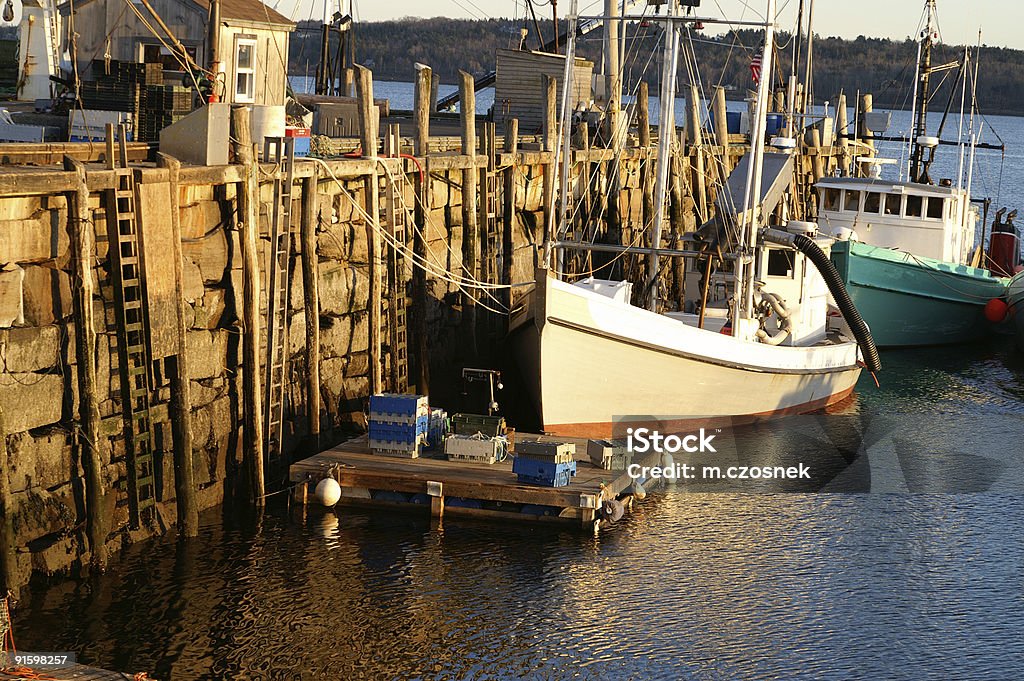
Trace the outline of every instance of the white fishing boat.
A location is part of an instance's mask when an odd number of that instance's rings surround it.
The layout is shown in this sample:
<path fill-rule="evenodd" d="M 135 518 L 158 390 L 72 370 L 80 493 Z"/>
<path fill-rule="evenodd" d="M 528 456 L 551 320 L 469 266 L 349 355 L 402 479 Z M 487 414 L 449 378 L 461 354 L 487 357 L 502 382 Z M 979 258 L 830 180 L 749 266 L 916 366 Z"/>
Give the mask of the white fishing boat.
<path fill-rule="evenodd" d="M 671 135 L 661 135 L 655 205 L 657 214 L 650 249 L 560 241 L 563 230 L 548 229 L 546 268 L 537 269 L 535 290 L 512 320 L 513 339 L 526 380 L 547 433 L 594 437 L 611 436 L 624 427 L 645 424 L 682 428 L 724 419 L 733 423 L 818 410 L 847 398 L 860 375 L 862 354 L 871 370 L 879 369 L 878 357 L 865 325 L 856 313 L 827 254 L 832 240 L 817 234 L 814 223 L 790 222 L 785 229 L 767 229 L 764 216 L 773 210 L 792 173 L 792 158 L 786 154 L 764 154 L 769 77 L 760 81 L 752 133 L 752 152 L 741 161 L 719 193 L 717 233 L 723 235 L 721 269 L 703 283 L 703 294 L 692 312 L 657 312 L 659 260 L 668 257 L 711 258 L 710 250 L 692 252 L 660 248 Z M 562 256 L 569 248 L 644 253 L 650 259 L 645 287 L 650 293 L 649 309 L 630 304 L 632 283 L 586 278 L 573 282 L 560 275 Z M 666 55 L 661 98 L 661 121 L 673 121 L 675 63 L 679 48 L 680 16 L 677 2 L 668 3 L 666 17 L 651 19 L 665 23 Z M 768 1 L 762 71 L 771 74 L 774 34 L 775 1 Z M 861 346 L 843 334 L 830 311 L 830 291 Z M 568 140 L 563 137 L 561 158 L 568 158 Z M 568 187 L 568 172 L 563 164 L 561 187 Z M 709 24 L 717 19 L 688 17 Z"/>

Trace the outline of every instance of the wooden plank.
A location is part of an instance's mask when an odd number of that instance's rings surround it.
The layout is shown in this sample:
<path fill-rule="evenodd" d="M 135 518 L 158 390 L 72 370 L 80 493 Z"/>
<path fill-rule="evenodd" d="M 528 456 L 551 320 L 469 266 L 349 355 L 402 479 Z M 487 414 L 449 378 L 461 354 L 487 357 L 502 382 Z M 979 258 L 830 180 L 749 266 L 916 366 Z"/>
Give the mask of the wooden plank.
<path fill-rule="evenodd" d="M 181 165 L 177 159 L 160 152 L 157 162 L 167 169 L 171 208 L 171 257 L 173 261 L 174 285 L 176 300 L 175 337 L 176 347 L 170 373 L 172 435 L 174 451 L 175 491 L 179 531 L 186 537 L 198 536 L 198 509 L 193 462 L 193 441 L 191 429 L 192 404 L 186 345 L 186 303 L 183 293 L 184 278 L 179 211 L 180 192 L 178 177 Z"/>
<path fill-rule="evenodd" d="M 476 155 L 460 154 L 458 155 L 438 155 L 428 156 L 426 159 L 427 172 L 439 172 L 455 170 L 462 170 L 487 167 L 488 161 L 487 157 L 483 155 Z"/>
<path fill-rule="evenodd" d="M 57 170 L 10 170 L 4 169 L 0 174 L 0 197 L 14 196 L 49 195 L 65 192 L 74 191 L 77 187 L 77 179 L 74 172 L 65 172 Z"/>
<path fill-rule="evenodd" d="M 103 160 L 106 153 L 106 146 L 98 139 L 96 143 L 82 142 L 52 143 L 0 143 L 0 165 L 20 165 L 24 164 L 47 165 L 60 164 L 65 156 L 84 163 L 94 163 Z M 126 145 L 129 161 L 145 161 L 156 151 L 157 145 L 144 142 L 131 142 Z"/>
<path fill-rule="evenodd" d="M 180 297 L 177 288 L 174 258 L 170 257 L 181 244 L 174 244 L 170 187 L 169 182 L 144 183 L 142 171 L 136 168 L 136 205 L 148 321 L 148 331 L 150 343 L 150 357 L 154 360 L 178 354 L 178 314 Z"/>

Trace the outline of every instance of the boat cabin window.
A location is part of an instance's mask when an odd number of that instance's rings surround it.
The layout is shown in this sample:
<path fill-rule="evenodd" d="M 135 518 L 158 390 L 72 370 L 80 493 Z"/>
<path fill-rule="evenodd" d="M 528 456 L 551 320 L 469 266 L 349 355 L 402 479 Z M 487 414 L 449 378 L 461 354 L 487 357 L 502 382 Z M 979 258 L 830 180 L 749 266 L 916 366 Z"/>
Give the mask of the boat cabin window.
<path fill-rule="evenodd" d="M 911 194 L 907 196 L 906 209 L 906 217 L 923 217 L 923 197 Z"/>
<path fill-rule="evenodd" d="M 884 204 L 883 213 L 887 215 L 900 215 L 900 205 L 902 196 L 897 194 L 883 194 Z"/>
<path fill-rule="evenodd" d="M 779 249 L 769 249 L 768 258 L 767 274 L 770 276 L 780 276 L 793 278 L 794 273 L 795 251 Z"/>
<path fill-rule="evenodd" d="M 927 208 L 927 217 L 935 219 L 942 219 L 944 215 L 943 214 L 944 199 L 936 197 L 932 197 L 928 199 Z"/>
<path fill-rule="evenodd" d="M 822 206 L 824 210 L 835 211 L 840 210 L 840 202 L 841 190 L 833 188 L 824 188 L 822 195 Z"/>
<path fill-rule="evenodd" d="M 855 212 L 859 210 L 860 196 L 862 192 L 848 190 L 845 192 L 844 207 L 844 211 L 851 211 Z"/>
<path fill-rule="evenodd" d="M 868 192 L 865 194 L 864 209 L 864 213 L 879 213 L 881 201 L 881 194 L 877 192 Z"/>

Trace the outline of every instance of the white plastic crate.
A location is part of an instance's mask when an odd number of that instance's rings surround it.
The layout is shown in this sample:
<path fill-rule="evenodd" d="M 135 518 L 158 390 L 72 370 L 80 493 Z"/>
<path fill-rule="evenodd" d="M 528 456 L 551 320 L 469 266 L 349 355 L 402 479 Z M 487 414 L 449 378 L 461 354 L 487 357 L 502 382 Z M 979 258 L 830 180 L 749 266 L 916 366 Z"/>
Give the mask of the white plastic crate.
<path fill-rule="evenodd" d="M 453 434 L 446 437 L 444 451 L 449 461 L 465 461 L 488 464 L 492 464 L 504 457 L 504 444 L 501 438 L 491 438 L 476 436 L 459 435 Z"/>

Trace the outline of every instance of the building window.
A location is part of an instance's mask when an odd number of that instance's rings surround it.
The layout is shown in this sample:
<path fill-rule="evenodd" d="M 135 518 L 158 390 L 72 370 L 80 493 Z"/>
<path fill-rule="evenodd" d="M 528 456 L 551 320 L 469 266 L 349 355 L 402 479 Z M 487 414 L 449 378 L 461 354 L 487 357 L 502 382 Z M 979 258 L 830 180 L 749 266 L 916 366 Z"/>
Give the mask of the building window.
<path fill-rule="evenodd" d="M 252 39 L 237 39 L 235 46 L 235 79 L 234 102 L 253 102 L 255 97 L 256 65 L 257 61 L 256 50 L 256 41 Z"/>

